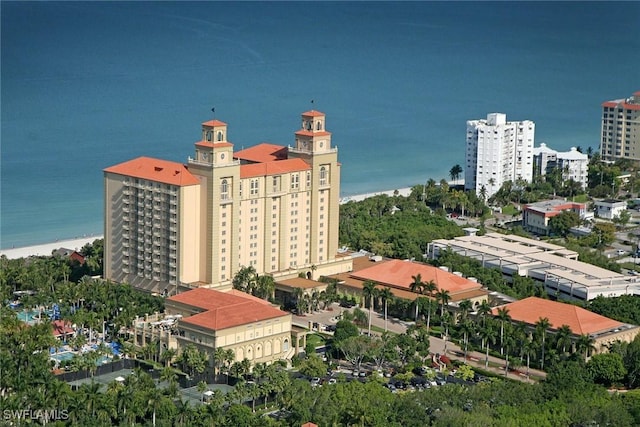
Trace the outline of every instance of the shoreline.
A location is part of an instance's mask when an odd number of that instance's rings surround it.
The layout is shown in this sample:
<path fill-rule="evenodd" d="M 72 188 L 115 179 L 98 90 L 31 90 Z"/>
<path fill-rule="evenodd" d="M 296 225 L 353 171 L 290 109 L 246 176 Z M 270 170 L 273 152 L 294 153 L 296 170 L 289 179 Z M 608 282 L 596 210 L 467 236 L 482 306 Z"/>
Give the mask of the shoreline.
<path fill-rule="evenodd" d="M 78 251 L 86 244 L 91 243 L 97 239 L 103 239 L 105 235 L 88 235 L 80 238 L 58 240 L 50 242 L 14 248 L 0 249 L 0 256 L 5 256 L 9 259 L 25 258 L 31 256 L 50 256 L 54 250 L 64 248 Z M 411 187 L 404 187 L 390 190 L 386 190 L 340 197 L 339 204 L 344 204 L 350 201 L 361 201 L 371 197 L 385 194 L 392 197 L 397 190 L 399 196 L 405 197 L 411 194 Z"/>
<path fill-rule="evenodd" d="M 31 256 L 51 256 L 53 251 L 62 248 L 78 251 L 85 245 L 98 239 L 102 239 L 104 235 L 91 235 L 80 238 L 59 240 L 52 242 L 20 247 L 0 250 L 0 256 L 5 256 L 9 259 L 25 258 Z"/>
<path fill-rule="evenodd" d="M 364 200 L 368 198 L 377 196 L 382 195 L 393 196 L 397 190 L 399 196 L 406 197 L 410 195 L 411 191 L 411 187 L 406 187 L 390 190 L 380 191 L 349 196 L 339 197 L 339 204 L 344 204 L 354 200 L 356 202 Z"/>

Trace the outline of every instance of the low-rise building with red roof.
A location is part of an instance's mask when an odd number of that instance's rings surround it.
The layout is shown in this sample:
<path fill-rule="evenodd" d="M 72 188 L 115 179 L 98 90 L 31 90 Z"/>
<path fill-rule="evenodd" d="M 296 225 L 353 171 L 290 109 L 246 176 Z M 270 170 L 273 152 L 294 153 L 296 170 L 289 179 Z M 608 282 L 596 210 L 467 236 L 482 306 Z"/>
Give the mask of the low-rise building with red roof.
<path fill-rule="evenodd" d="M 549 223 L 550 219 L 565 211 L 570 211 L 576 213 L 582 220 L 593 214 L 587 210 L 587 205 L 583 203 L 574 202 L 557 199 L 532 203 L 523 205 L 523 219 L 522 223 L 524 228 L 535 233 L 545 235 L 549 235 Z"/>
<path fill-rule="evenodd" d="M 236 290 L 225 292 L 204 288 L 198 288 L 169 297 L 165 301 L 165 313 L 163 317 L 156 316 L 146 321 L 138 321 L 135 327 L 136 344 L 141 345 L 158 337 L 169 348 L 181 349 L 188 345 L 192 344 L 209 355 L 209 361 L 213 364 L 215 349 L 220 348 L 233 350 L 235 361 L 250 360 L 253 364 L 261 362 L 268 363 L 278 360 L 291 358 L 294 353 L 291 336 L 292 315 L 277 308 L 266 301 Z M 159 329 L 168 324 L 170 328 Z"/>
<path fill-rule="evenodd" d="M 458 273 L 452 273 L 440 268 L 414 261 L 389 259 L 382 259 L 378 257 L 360 256 L 353 257 L 353 271 L 330 276 L 338 281 L 338 290 L 342 293 L 359 298 L 363 295 L 364 282 L 373 281 L 378 289 L 389 288 L 394 297 L 413 301 L 419 297 L 435 298 L 436 293 L 441 290 L 447 291 L 450 299 L 449 304 L 455 307 L 463 300 L 470 300 L 474 305 L 488 299 L 488 292 L 476 280 L 463 277 Z M 433 281 L 437 289 L 432 295 L 426 295 L 417 290 L 412 290 L 412 285 L 418 275 L 423 283 Z"/>
<path fill-rule="evenodd" d="M 524 299 L 500 306 L 492 309 L 492 314 L 497 316 L 499 308 L 506 309 L 513 322 L 523 322 L 533 328 L 540 319 L 544 318 L 548 319 L 550 325 L 549 329 L 552 333 L 565 325 L 569 327 L 576 338 L 581 335 L 587 335 L 594 340 L 594 348 L 598 351 L 604 351 L 609 344 L 618 341 L 630 342 L 640 333 L 640 327 L 622 323 L 571 304 L 534 297 L 529 297 Z"/>
<path fill-rule="evenodd" d="M 75 330 L 70 322 L 61 320 L 54 320 L 51 322 L 52 326 L 52 332 L 54 337 L 62 341 L 66 341 L 69 338 L 75 335 Z"/>

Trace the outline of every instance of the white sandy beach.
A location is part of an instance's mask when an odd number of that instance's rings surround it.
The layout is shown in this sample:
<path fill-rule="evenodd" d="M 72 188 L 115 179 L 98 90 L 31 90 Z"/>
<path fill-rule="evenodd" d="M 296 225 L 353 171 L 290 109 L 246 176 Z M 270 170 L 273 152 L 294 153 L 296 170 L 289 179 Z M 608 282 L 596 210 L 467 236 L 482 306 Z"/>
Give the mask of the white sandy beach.
<path fill-rule="evenodd" d="M 411 191 L 411 187 L 407 187 L 405 188 L 401 188 L 392 190 L 382 191 L 370 193 L 361 194 L 350 196 L 345 196 L 340 198 L 340 204 L 346 203 L 350 201 L 361 201 L 368 198 L 380 195 L 385 194 L 392 197 L 397 190 L 398 195 L 406 197 L 410 195 Z"/>
<path fill-rule="evenodd" d="M 85 244 L 90 243 L 97 239 L 102 239 L 103 235 L 94 235 L 75 239 L 61 240 L 54 242 L 24 247 L 0 250 L 0 256 L 4 255 L 9 259 L 14 259 L 31 256 L 50 256 L 54 250 L 61 248 L 76 250 L 80 250 Z"/>

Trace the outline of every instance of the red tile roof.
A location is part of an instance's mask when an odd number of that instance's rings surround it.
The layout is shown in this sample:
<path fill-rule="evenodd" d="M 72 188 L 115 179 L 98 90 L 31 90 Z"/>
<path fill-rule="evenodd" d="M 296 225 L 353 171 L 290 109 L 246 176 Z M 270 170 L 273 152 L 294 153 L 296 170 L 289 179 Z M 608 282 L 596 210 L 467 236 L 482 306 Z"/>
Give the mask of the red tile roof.
<path fill-rule="evenodd" d="M 264 303 L 255 301 L 255 297 L 239 292 L 227 293 L 205 288 L 197 288 L 171 297 L 166 300 L 176 302 L 202 309 L 204 312 L 181 319 L 180 321 L 213 330 L 219 330 L 275 318 L 286 316 L 290 314 Z"/>
<path fill-rule="evenodd" d="M 309 165 L 301 159 L 296 158 L 292 159 L 242 165 L 240 167 L 240 174 L 241 178 L 246 178 L 262 176 L 268 176 L 299 171 L 309 170 L 311 169 Z"/>
<path fill-rule="evenodd" d="M 200 141 L 195 143 L 196 146 L 202 147 L 213 148 L 232 147 L 233 145 L 232 143 L 226 142 L 214 142 L 204 141 Z"/>
<path fill-rule="evenodd" d="M 72 327 L 70 322 L 61 320 L 55 320 L 52 322 L 53 330 L 53 334 L 56 338 L 57 337 L 67 334 L 72 334 L 74 333 L 74 329 Z"/>
<path fill-rule="evenodd" d="M 215 120 L 212 120 L 205 122 L 202 123 L 203 126 L 217 127 L 222 126 L 227 126 L 227 123 L 217 120 L 213 119 Z"/>
<path fill-rule="evenodd" d="M 551 329 L 558 329 L 564 325 L 569 326 L 574 334 L 578 335 L 585 334 L 593 334 L 618 328 L 623 325 L 622 323 L 570 304 L 534 297 L 529 297 L 500 307 L 505 307 L 509 310 L 509 314 L 514 321 L 522 321 L 533 326 L 540 318 L 548 318 L 549 320 Z M 491 311 L 496 316 L 498 307 Z"/>
<path fill-rule="evenodd" d="M 300 130 L 294 133 L 297 135 L 308 136 L 326 136 L 331 135 L 331 132 L 325 131 L 314 131 L 304 130 Z"/>
<path fill-rule="evenodd" d="M 631 110 L 640 110 L 640 104 L 632 104 L 625 102 L 627 100 L 622 99 L 621 100 L 609 101 L 602 103 L 602 107 L 619 108 Z"/>
<path fill-rule="evenodd" d="M 481 288 L 481 284 L 453 274 L 435 267 L 415 262 L 411 262 L 398 260 L 390 260 L 352 273 L 351 276 L 359 279 L 368 280 L 406 290 L 410 289 L 410 284 L 415 280 L 411 277 L 420 274 L 423 282 L 434 281 L 439 289 L 446 289 L 452 296 L 458 293 Z"/>
<path fill-rule="evenodd" d="M 257 145 L 234 153 L 234 158 L 254 162 L 267 162 L 287 159 L 288 155 L 288 148 L 283 146 L 266 143 L 262 143 Z"/>
<path fill-rule="evenodd" d="M 141 157 L 106 168 L 104 172 L 112 173 L 137 178 L 179 186 L 186 186 L 199 184 L 200 182 L 196 177 L 189 172 L 186 166 L 180 163 L 147 157 Z"/>
<path fill-rule="evenodd" d="M 325 116 L 325 114 L 321 112 L 315 110 L 312 110 L 302 113 L 302 116 L 305 117 L 316 117 Z"/>

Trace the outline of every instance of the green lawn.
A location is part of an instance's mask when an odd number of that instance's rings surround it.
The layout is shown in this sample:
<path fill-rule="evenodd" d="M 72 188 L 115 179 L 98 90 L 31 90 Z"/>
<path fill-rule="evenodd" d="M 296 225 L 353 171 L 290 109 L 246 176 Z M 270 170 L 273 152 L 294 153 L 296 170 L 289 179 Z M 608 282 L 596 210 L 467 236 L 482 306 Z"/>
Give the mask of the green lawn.
<path fill-rule="evenodd" d="M 514 206 L 510 204 L 504 207 L 502 207 L 502 214 L 507 215 L 515 215 L 519 214 L 519 210 Z"/>
<path fill-rule="evenodd" d="M 586 194 L 581 194 L 573 197 L 573 201 L 580 203 L 584 203 L 589 201 L 589 196 Z"/>
<path fill-rule="evenodd" d="M 326 343 L 326 341 L 324 337 L 318 334 L 310 334 L 306 336 L 307 342 L 308 343 L 313 343 L 314 347 L 324 346 Z"/>

